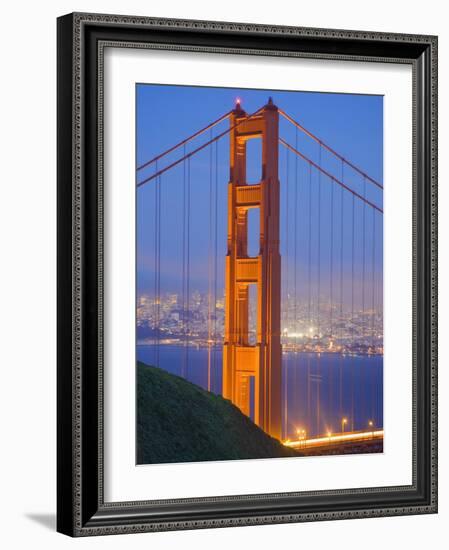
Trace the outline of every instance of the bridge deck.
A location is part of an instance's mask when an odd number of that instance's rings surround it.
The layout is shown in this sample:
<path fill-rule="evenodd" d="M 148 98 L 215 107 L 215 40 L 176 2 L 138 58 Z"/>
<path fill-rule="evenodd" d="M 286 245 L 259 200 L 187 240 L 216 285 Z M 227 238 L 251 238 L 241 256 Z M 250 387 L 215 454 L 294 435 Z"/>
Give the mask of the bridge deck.
<path fill-rule="evenodd" d="M 284 445 L 291 447 L 305 454 L 320 454 L 326 451 L 326 454 L 332 454 L 333 450 L 336 454 L 353 452 L 360 452 L 356 448 L 364 447 L 367 452 L 381 452 L 383 445 L 384 430 L 372 430 L 370 431 L 357 431 L 332 434 L 315 438 L 292 440 L 284 441 Z"/>

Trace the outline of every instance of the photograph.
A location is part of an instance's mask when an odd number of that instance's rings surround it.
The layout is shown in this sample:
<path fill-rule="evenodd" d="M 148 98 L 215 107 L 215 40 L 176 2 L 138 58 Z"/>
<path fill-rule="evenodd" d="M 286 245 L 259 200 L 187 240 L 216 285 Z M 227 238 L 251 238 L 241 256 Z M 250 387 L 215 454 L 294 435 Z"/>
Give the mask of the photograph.
<path fill-rule="evenodd" d="M 383 283 L 384 257 L 383 235 L 384 99 L 382 95 L 192 86 L 139 82 L 135 84 L 136 194 L 136 465 L 152 464 L 382 453 L 384 440 Z"/>

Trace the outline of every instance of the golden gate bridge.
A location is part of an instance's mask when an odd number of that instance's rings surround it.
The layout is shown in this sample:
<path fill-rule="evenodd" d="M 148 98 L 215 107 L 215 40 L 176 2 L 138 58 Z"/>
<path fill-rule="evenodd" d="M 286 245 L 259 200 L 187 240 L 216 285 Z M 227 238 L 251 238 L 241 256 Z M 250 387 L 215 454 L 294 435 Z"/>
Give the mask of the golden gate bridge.
<path fill-rule="evenodd" d="M 383 225 L 382 184 L 275 105 L 271 99 L 252 114 L 245 113 L 238 99 L 233 109 L 137 167 L 137 190 L 152 188 L 145 213 L 152 215 L 153 281 L 152 321 L 156 366 L 160 365 L 160 348 L 168 335 L 162 318 L 161 269 L 164 245 L 163 222 L 173 211 L 173 202 L 179 201 L 180 219 L 173 220 L 171 232 L 178 231 L 181 298 L 178 336 L 183 348 L 181 375 L 187 378 L 191 363 L 191 347 L 194 342 L 207 348 L 207 390 L 212 390 L 212 374 L 217 371 L 216 350 L 221 347 L 222 394 L 270 435 L 300 449 L 383 438 L 383 430 L 374 425 L 374 398 L 371 394 L 371 412 L 362 409 L 360 416 L 367 416 L 367 425 L 355 428 L 356 408 L 366 409 L 365 396 L 371 391 L 369 375 L 362 378 L 353 372 L 349 379 L 351 404 L 345 411 L 342 357 L 358 355 L 361 362 L 384 352 L 379 321 L 376 259 L 380 245 L 377 235 Z M 206 335 L 192 328 L 192 212 L 192 172 L 192 164 L 201 156 L 203 164 L 207 212 L 203 212 L 204 231 L 208 234 Z M 321 390 L 322 373 L 308 364 L 305 391 L 298 395 L 296 377 L 299 353 L 331 356 L 331 368 L 340 372 L 323 397 Z M 229 139 L 229 174 L 226 207 L 219 198 L 219 142 Z M 261 142 L 260 177 L 254 183 L 248 179 L 249 144 L 253 139 Z M 217 325 L 219 257 L 224 257 L 224 325 L 222 330 Z M 220 250 L 218 216 L 224 209 L 226 213 L 227 239 L 226 249 Z M 178 194 L 164 188 L 165 178 L 174 171 L 183 191 Z M 340 401 L 338 418 L 327 417 L 323 428 L 322 409 L 334 410 L 332 401 Z M 301 419 L 289 417 L 289 403 L 292 399 L 304 412 Z M 250 217 L 256 213 L 258 229 L 251 237 Z M 281 122 L 294 129 L 294 140 L 282 131 Z M 300 147 L 306 139 L 318 149 L 312 159 L 310 145 Z M 285 153 L 284 170 L 281 176 L 281 150 Z M 293 391 L 289 389 L 290 370 L 293 374 Z M 325 227 L 329 234 L 325 241 L 322 234 Z M 324 244 L 327 265 L 323 269 Z M 358 388 L 365 397 L 357 398 Z M 313 419 L 316 427 L 311 438 Z M 323 228 L 322 216 L 328 217 Z"/>

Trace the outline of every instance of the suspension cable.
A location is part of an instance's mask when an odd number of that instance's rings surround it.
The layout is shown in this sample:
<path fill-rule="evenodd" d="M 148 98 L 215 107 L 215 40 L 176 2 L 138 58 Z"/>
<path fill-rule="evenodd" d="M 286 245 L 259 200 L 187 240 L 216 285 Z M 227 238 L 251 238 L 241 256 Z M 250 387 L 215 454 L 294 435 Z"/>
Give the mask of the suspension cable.
<path fill-rule="evenodd" d="M 158 184 L 158 214 L 157 218 L 158 228 L 157 234 L 158 240 L 158 246 L 157 251 L 158 259 L 157 268 L 158 266 L 157 277 L 157 300 L 158 322 L 158 335 L 157 354 L 158 364 L 160 364 L 160 340 L 161 332 L 160 328 L 161 324 L 161 205 L 162 185 L 161 176 L 159 176 L 157 186 Z"/>
<path fill-rule="evenodd" d="M 155 198 L 154 205 L 155 209 L 154 216 L 154 263 L 155 269 L 154 278 L 154 282 L 155 328 L 156 335 L 155 356 L 155 362 L 157 367 L 160 367 L 160 345 L 159 347 L 160 339 L 160 199 L 161 185 L 158 177 L 155 187 Z"/>
<path fill-rule="evenodd" d="M 290 122 L 304 133 L 309 137 L 318 143 L 332 154 L 338 158 L 367 179 L 376 186 L 382 190 L 384 186 L 371 177 L 358 167 L 349 161 L 312 133 L 281 109 L 278 109 L 280 115 Z"/>
<path fill-rule="evenodd" d="M 354 361 L 355 358 L 354 353 L 354 305 L 354 280 L 355 258 L 355 198 L 353 194 L 352 201 L 352 230 L 351 234 L 352 242 L 352 250 L 351 257 L 352 261 L 351 280 L 351 348 L 351 396 L 351 431 L 354 431 Z"/>
<path fill-rule="evenodd" d="M 137 188 L 142 186 L 185 160 L 190 158 L 208 146 L 217 141 L 239 126 L 255 116 L 263 109 L 261 108 L 255 112 L 241 120 L 216 136 L 211 140 L 208 141 L 172 163 L 148 177 L 143 180 L 137 184 Z"/>
<path fill-rule="evenodd" d="M 214 261 L 214 372 L 216 372 L 216 359 L 217 347 L 216 343 L 217 333 L 217 297 L 218 283 L 217 279 L 218 269 L 218 221 L 218 150 L 219 142 L 215 142 L 215 210 L 214 215 L 215 219 L 214 236 L 214 248 L 215 252 Z"/>
<path fill-rule="evenodd" d="M 294 358 L 294 394 L 293 399 L 295 410 L 297 410 L 297 377 L 298 357 L 298 353 L 297 349 L 298 345 L 298 336 L 297 309 L 298 305 L 297 294 L 297 245 L 298 237 L 297 239 L 298 226 L 297 222 L 298 218 L 298 156 L 295 156 L 295 188 L 294 211 L 294 324 L 295 336 L 294 341 L 295 345 Z M 295 145 L 298 149 L 298 130 L 295 128 Z"/>
<path fill-rule="evenodd" d="M 186 263 L 186 273 L 187 277 L 186 288 L 187 310 L 187 334 L 186 359 L 186 377 L 188 380 L 189 372 L 189 354 L 190 332 L 191 328 L 190 321 L 190 250 L 190 221 L 191 199 L 190 186 L 191 188 L 191 175 L 190 156 L 187 160 L 187 227 L 186 236 L 187 240 Z"/>
<path fill-rule="evenodd" d="M 142 164 L 137 167 L 136 171 L 139 171 L 143 169 L 156 162 L 168 154 L 178 149 L 179 147 L 184 146 L 194 139 L 220 123 L 224 120 L 229 117 L 232 112 L 231 110 L 220 117 L 203 128 L 199 130 L 183 140 L 179 142 L 162 153 Z"/>
<path fill-rule="evenodd" d="M 320 169 L 318 173 L 318 201 L 317 230 L 318 238 L 317 254 L 318 258 L 317 281 L 317 332 L 319 345 L 319 349 L 321 349 L 321 295 L 321 224 L 321 178 L 322 174 L 321 170 L 322 154 L 322 148 L 320 143 L 319 148 L 319 160 L 318 164 Z M 317 389 L 317 433 L 320 434 L 321 416 L 320 390 L 321 368 L 321 354 L 318 352 L 317 361 L 317 384 L 316 382 Z"/>
<path fill-rule="evenodd" d="M 309 190 L 308 213 L 308 272 L 308 332 L 309 334 L 308 339 L 310 343 L 311 335 L 311 293 L 311 253 L 312 215 L 312 167 L 309 163 Z M 307 418 L 308 430 L 311 431 L 311 389 L 310 384 L 311 380 L 310 357 L 311 349 L 307 356 Z"/>
<path fill-rule="evenodd" d="M 207 388 L 210 393 L 211 389 L 211 316 L 211 310 L 212 302 L 211 304 L 212 292 L 212 237 L 213 239 L 212 231 L 213 225 L 212 214 L 213 210 L 212 208 L 213 198 L 212 194 L 213 172 L 213 150 L 211 146 L 209 150 L 209 235 L 208 258 L 208 347 L 207 370 Z M 213 130 L 211 127 L 210 132 L 211 139 L 213 135 Z"/>
<path fill-rule="evenodd" d="M 283 138 L 279 138 L 279 142 L 287 148 L 302 158 L 312 166 L 328 177 L 336 183 L 351 193 L 351 194 L 367 204 L 381 213 L 383 213 L 382 209 L 370 201 L 366 199 L 361 195 L 352 189 L 343 182 L 321 167 L 316 163 L 310 159 L 305 155 L 296 149 L 286 142 Z"/>
<path fill-rule="evenodd" d="M 285 316 L 285 326 L 287 338 L 286 347 L 284 375 L 284 428 L 285 438 L 288 437 L 288 379 L 289 354 L 288 338 L 289 310 L 289 234 L 289 162 L 290 152 L 286 149 L 286 210 L 285 221 L 286 219 L 285 227 L 286 249 L 286 285 Z"/>
<path fill-rule="evenodd" d="M 155 366 L 159 368 L 158 359 L 158 343 L 159 337 L 158 314 L 157 282 L 158 262 L 158 183 L 157 181 L 154 187 L 154 220 L 154 279 L 153 283 L 154 287 L 153 290 L 154 298 L 153 302 L 154 308 L 154 327 L 155 335 L 154 356 Z"/>
<path fill-rule="evenodd" d="M 183 255 L 182 262 L 182 319 L 183 345 L 184 349 L 183 352 L 182 375 L 185 379 L 187 370 L 186 364 L 187 362 L 187 353 L 186 349 L 187 345 L 187 322 L 186 315 L 187 317 L 186 306 L 186 223 L 187 201 L 187 170 L 186 161 L 183 164 L 183 201 L 182 228 Z M 186 147 L 184 144 L 184 156 L 186 151 Z"/>
<path fill-rule="evenodd" d="M 330 383 L 328 383 L 329 393 L 329 417 L 333 417 L 334 395 L 333 387 L 334 381 L 334 368 L 335 364 L 334 357 L 334 346 L 333 325 L 334 321 L 333 316 L 334 299 L 333 290 L 334 283 L 333 279 L 334 271 L 334 189 L 335 185 L 331 185 L 331 196 L 330 229 L 330 286 L 329 290 L 330 294 L 330 344 L 332 347 L 332 354 L 330 360 Z"/>
<path fill-rule="evenodd" d="M 366 336 L 365 329 L 365 296 L 366 256 L 366 203 L 364 203 L 362 213 L 362 226 L 363 224 L 362 233 L 362 339 L 363 345 L 362 349 L 363 351 L 361 360 L 362 366 L 361 366 L 359 379 L 361 394 L 361 413 L 362 421 L 365 421 L 366 408 L 365 379 L 365 372 L 367 365 L 366 357 L 365 340 Z M 363 178 L 363 196 L 366 197 L 366 178 Z"/>
<path fill-rule="evenodd" d="M 371 321 L 371 341 L 373 357 L 375 356 L 375 334 L 374 330 L 375 300 L 375 250 L 376 240 L 375 236 L 376 226 L 376 214 L 374 210 L 372 212 L 372 282 L 372 289 L 371 304 L 372 308 Z M 375 406 L 374 401 L 375 397 L 374 384 L 374 368 L 371 368 L 371 417 L 374 422 L 374 416 Z"/>
<path fill-rule="evenodd" d="M 341 340 L 340 345 L 342 345 L 344 333 L 343 310 L 343 254 L 344 232 L 344 226 L 343 222 L 344 218 L 344 189 L 340 188 L 341 193 L 340 197 L 340 328 L 340 338 Z M 343 422 L 343 385 L 342 381 L 343 377 L 343 354 L 340 354 L 339 383 L 340 414 Z M 344 180 L 344 164 L 342 160 L 341 167 L 341 179 Z"/>

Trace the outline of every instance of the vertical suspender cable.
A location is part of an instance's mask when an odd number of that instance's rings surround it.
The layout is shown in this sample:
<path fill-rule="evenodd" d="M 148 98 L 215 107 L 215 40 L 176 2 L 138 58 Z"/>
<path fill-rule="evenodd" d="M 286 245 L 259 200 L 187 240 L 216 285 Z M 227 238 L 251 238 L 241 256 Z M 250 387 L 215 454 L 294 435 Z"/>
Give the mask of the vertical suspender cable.
<path fill-rule="evenodd" d="M 157 265 L 157 316 L 158 332 L 157 355 L 157 362 L 160 366 L 160 341 L 161 329 L 160 331 L 161 323 L 160 315 L 161 309 L 161 242 L 161 176 L 157 177 L 158 197 L 158 214 L 157 218 L 158 228 L 157 233 L 158 239 L 157 256 L 158 254 Z"/>
<path fill-rule="evenodd" d="M 318 173 L 318 217 L 317 215 L 318 235 L 317 254 L 318 258 L 317 281 L 317 331 L 319 346 L 319 351 L 321 348 L 321 270 L 321 170 L 319 170 Z M 318 353 L 317 358 L 316 396 L 317 398 L 316 412 L 317 426 L 317 433 L 321 434 L 321 406 L 320 395 L 321 373 L 321 368 L 320 353 Z M 321 168 L 322 162 L 322 147 L 320 142 L 319 147 L 319 167 Z"/>
<path fill-rule="evenodd" d="M 311 338 L 311 334 L 313 335 L 311 324 L 311 247 L 312 221 L 312 167 L 309 162 L 309 190 L 308 213 L 308 291 L 308 341 L 310 344 Z M 311 420 L 311 384 L 310 375 L 311 377 L 310 359 L 311 349 L 309 349 L 307 355 L 307 426 L 308 432 L 311 432 L 312 421 Z"/>
<path fill-rule="evenodd" d="M 157 248 L 158 240 L 157 232 L 158 230 L 158 223 L 157 219 L 158 211 L 158 190 L 157 179 L 154 188 L 154 236 L 154 256 L 153 261 L 154 265 L 153 298 L 154 333 L 154 363 L 157 368 L 159 366 L 157 354 L 158 348 L 158 340 L 159 336 L 158 331 L 158 315 L 157 292 L 157 272 L 158 246 Z M 156 172 L 158 171 L 156 161 Z"/>
<path fill-rule="evenodd" d="M 345 324 L 343 321 L 343 255 L 344 233 L 344 188 L 339 189 L 341 193 L 340 212 L 340 316 L 340 324 L 341 328 L 340 331 L 341 347 L 343 345 L 344 328 Z M 340 352 L 339 381 L 339 397 L 340 415 L 341 421 L 343 418 L 343 348 Z M 344 181 L 344 163 L 342 159 L 341 164 L 341 181 Z"/>
<path fill-rule="evenodd" d="M 330 324 L 330 340 L 332 347 L 330 361 L 328 381 L 329 395 L 329 405 L 328 418 L 332 419 L 334 415 L 333 406 L 333 402 L 334 394 L 333 390 L 334 378 L 334 354 L 335 350 L 333 349 L 334 345 L 333 324 L 333 306 L 334 308 L 333 299 L 334 299 L 333 292 L 333 284 L 334 240 L 334 184 L 331 180 L 331 202 L 330 225 Z"/>
<path fill-rule="evenodd" d="M 214 258 L 214 373 L 216 373 L 216 364 L 217 342 L 217 292 L 218 286 L 217 277 L 218 271 L 217 267 L 218 243 L 218 140 L 215 144 L 215 202 L 214 217 L 215 221 L 214 234 L 214 249 L 215 253 Z"/>
<path fill-rule="evenodd" d="M 365 330 L 365 286 L 366 264 L 366 204 L 364 201 L 362 208 L 362 222 L 363 226 L 362 231 L 362 307 L 362 334 L 361 338 L 363 343 L 362 350 L 362 354 L 359 379 L 360 388 L 361 408 L 360 413 L 362 422 L 365 422 L 366 408 L 366 380 L 365 371 L 367 367 L 367 361 L 365 343 L 365 339 L 366 335 Z M 363 197 L 366 198 L 366 178 L 363 176 Z"/>
<path fill-rule="evenodd" d="M 207 365 L 207 388 L 210 393 L 211 389 L 211 331 L 212 327 L 211 325 L 212 303 L 211 299 L 212 297 L 212 256 L 213 222 L 212 217 L 213 207 L 212 209 L 213 201 L 212 191 L 213 175 L 213 149 L 211 145 L 209 148 L 209 235 L 208 258 L 208 324 Z M 210 132 L 210 139 L 213 139 L 213 131 L 211 127 Z"/>
<path fill-rule="evenodd" d="M 352 261 L 351 280 L 351 349 L 352 347 L 351 354 L 351 431 L 354 431 L 354 377 L 355 373 L 354 368 L 354 363 L 355 359 L 354 352 L 354 274 L 355 256 L 354 258 L 355 250 L 355 198 L 353 194 L 352 201 L 352 250 L 351 257 Z"/>
<path fill-rule="evenodd" d="M 294 378 L 293 385 L 294 395 L 293 399 L 295 415 L 298 415 L 297 392 L 297 379 L 298 357 L 298 349 L 297 351 L 298 341 L 297 336 L 298 332 L 297 311 L 297 250 L 298 206 L 298 156 L 295 154 L 295 188 L 294 211 L 294 328 L 295 336 L 294 341 L 295 345 L 294 356 Z M 298 129 L 295 127 L 295 148 L 298 149 Z"/>
<path fill-rule="evenodd" d="M 186 160 L 183 163 L 183 204 L 182 225 L 183 229 L 182 232 L 183 252 L 182 275 L 182 310 L 183 342 L 184 350 L 182 368 L 182 376 L 186 379 L 187 367 L 187 322 L 186 299 L 186 219 L 187 183 Z M 186 147 L 184 144 L 183 149 L 183 154 L 186 155 Z"/>
<path fill-rule="evenodd" d="M 375 250 L 376 240 L 375 236 L 376 226 L 376 213 L 374 209 L 372 209 L 372 273 L 371 282 L 372 286 L 371 299 L 371 307 L 372 311 L 371 316 L 371 341 L 372 353 L 375 354 L 375 315 Z M 370 384 L 371 388 L 371 418 L 374 422 L 375 404 L 375 393 L 374 384 L 375 380 L 374 365 L 374 359 L 371 370 Z"/>
<path fill-rule="evenodd" d="M 186 377 L 188 380 L 189 374 L 189 355 L 190 333 L 191 329 L 190 320 L 191 315 L 190 308 L 190 211 L 191 207 L 190 192 L 190 179 L 191 173 L 190 156 L 187 161 L 187 210 L 186 214 L 187 222 L 187 240 L 186 263 L 186 289 L 187 311 L 187 335 L 186 358 Z"/>
<path fill-rule="evenodd" d="M 159 197 L 160 191 L 159 178 L 156 178 L 155 187 L 155 207 L 154 224 L 155 222 L 154 231 L 154 265 L 155 269 L 154 284 L 154 294 L 155 316 L 155 331 L 156 335 L 155 350 L 155 365 L 159 367 L 159 351 L 160 329 L 160 321 L 159 284 L 160 278 L 159 269 L 160 271 L 159 262 L 160 256 L 159 252 L 160 242 L 160 225 L 159 221 L 160 209 L 160 202 Z M 156 172 L 157 170 L 157 161 L 156 163 Z"/>
<path fill-rule="evenodd" d="M 288 340 L 289 306 L 289 163 L 290 151 L 286 149 L 286 213 L 285 217 L 286 221 L 285 225 L 286 239 L 286 293 L 284 306 L 285 310 L 285 334 L 287 337 L 285 358 L 284 379 L 284 439 L 288 437 L 288 375 L 289 353 Z"/>

